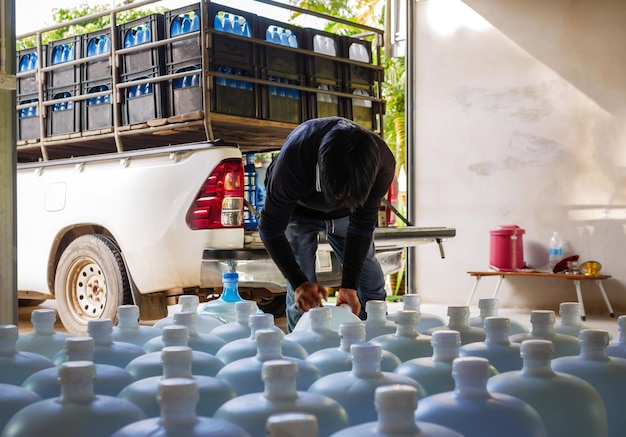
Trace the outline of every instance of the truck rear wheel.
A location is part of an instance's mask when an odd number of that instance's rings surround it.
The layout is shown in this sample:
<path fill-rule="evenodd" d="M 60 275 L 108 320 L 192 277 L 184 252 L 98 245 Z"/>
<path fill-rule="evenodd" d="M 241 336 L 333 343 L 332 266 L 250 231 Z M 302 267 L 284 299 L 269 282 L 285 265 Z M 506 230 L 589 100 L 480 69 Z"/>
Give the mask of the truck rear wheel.
<path fill-rule="evenodd" d="M 131 292 L 129 279 L 120 250 L 114 242 L 105 236 L 99 235 L 84 235 L 76 239 L 69 244 L 60 257 L 55 277 L 55 298 L 60 319 L 68 332 L 77 335 L 84 335 L 87 331 L 88 321 L 101 318 L 115 319 L 118 306 L 131 301 Z"/>

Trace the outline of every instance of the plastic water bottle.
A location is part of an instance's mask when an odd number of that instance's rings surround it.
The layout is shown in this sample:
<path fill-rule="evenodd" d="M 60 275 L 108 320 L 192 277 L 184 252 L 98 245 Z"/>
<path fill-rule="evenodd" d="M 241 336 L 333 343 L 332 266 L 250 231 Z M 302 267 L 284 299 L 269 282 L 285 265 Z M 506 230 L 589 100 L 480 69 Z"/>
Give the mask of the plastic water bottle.
<path fill-rule="evenodd" d="M 191 20 L 188 13 L 183 16 L 181 28 L 181 33 L 186 33 L 190 32 L 191 28 Z"/>
<path fill-rule="evenodd" d="M 626 358 L 626 316 L 619 316 L 617 322 L 619 329 L 619 336 L 618 340 L 610 343 L 607 348 L 607 353 L 609 356 L 621 358 Z"/>
<path fill-rule="evenodd" d="M 225 13 L 223 17 L 223 31 L 229 33 L 233 33 L 233 26 L 231 21 L 230 14 L 226 13 Z"/>
<path fill-rule="evenodd" d="M 238 289 L 238 274 L 235 272 L 227 272 L 222 275 L 223 285 L 223 290 L 221 296 L 217 299 L 211 300 L 204 305 L 200 311 L 203 314 L 208 314 L 227 323 L 232 322 L 236 320 L 235 303 L 243 300 L 240 295 Z"/>
<path fill-rule="evenodd" d="M 257 175 L 254 162 L 255 160 L 255 156 L 252 152 L 245 155 L 244 174 L 244 196 L 248 203 L 256 210 L 256 197 Z M 253 229 L 258 227 L 258 219 L 251 209 L 251 208 L 246 207 L 244 211 L 244 226 L 248 229 Z"/>
<path fill-rule="evenodd" d="M 503 317 L 487 317 L 484 322 L 484 328 L 486 336 L 485 341 L 471 343 L 463 345 L 459 350 L 460 356 L 476 356 L 486 358 L 500 372 L 507 372 L 521 369 L 523 364 L 520 354 L 520 344 L 516 343 L 511 343 L 509 339 L 510 333 L 510 319 Z"/>
<path fill-rule="evenodd" d="M 557 231 L 554 231 L 550 239 L 549 246 L 549 259 L 548 266 L 551 272 L 555 266 L 562 258 L 563 253 L 561 237 Z"/>

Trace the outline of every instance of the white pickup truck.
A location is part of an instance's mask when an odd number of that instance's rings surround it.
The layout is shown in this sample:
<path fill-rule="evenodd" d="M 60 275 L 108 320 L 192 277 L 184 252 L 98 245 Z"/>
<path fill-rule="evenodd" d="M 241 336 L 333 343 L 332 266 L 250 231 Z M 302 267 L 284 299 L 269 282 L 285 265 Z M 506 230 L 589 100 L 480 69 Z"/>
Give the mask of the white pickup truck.
<path fill-rule="evenodd" d="M 151 75 L 125 76 L 120 70 L 125 57 L 142 52 L 142 46 L 122 48 L 117 41 L 126 29 L 134 31 L 145 24 L 141 21 L 104 34 L 112 37 L 109 50 L 89 58 L 84 50 L 59 65 L 54 65 L 53 42 L 18 52 L 18 57 L 37 55 L 32 69 L 20 69 L 17 76 L 23 91 L 34 77 L 33 97 L 18 90 L 17 240 L 18 266 L 18 298 L 32 302 L 55 297 L 60 318 L 68 332 L 84 334 L 88 321 L 95 318 L 114 318 L 118 305 L 132 302 L 140 306 L 142 320 L 164 318 L 169 297 L 191 292 L 209 296 L 220 291 L 222 273 L 233 269 L 240 273 L 240 288 L 248 290 L 253 299 L 285 293 L 285 281 L 263 248 L 256 230 L 244 228 L 245 193 L 242 153 L 276 150 L 296 123 L 272 119 L 261 111 L 255 118 L 230 113 L 215 103 L 213 93 L 219 93 L 221 87 L 234 94 L 246 91 L 231 74 L 209 62 L 215 55 L 210 51 L 217 37 L 232 38 L 232 44 L 253 44 L 255 50 L 265 50 L 271 43 L 265 40 L 224 34 L 209 26 L 200 26 L 184 35 L 170 35 L 163 31 L 143 48 L 153 54 L 170 53 L 175 44 L 190 40 L 199 53 L 202 66 L 175 72 L 164 67 Z M 455 237 L 455 229 L 406 227 L 378 227 L 375 236 L 379 258 L 387 274 L 401 269 L 403 247 Z M 75 93 L 54 95 L 52 76 L 70 65 L 83 83 L 95 61 L 104 61 L 110 73 L 106 85 L 90 90 L 85 86 L 74 87 Z M 196 90 L 200 105 L 197 111 L 176 114 L 176 82 L 196 74 L 202 77 Z M 162 19 L 166 29 L 177 19 L 195 13 L 199 18 L 236 11 L 218 5 L 218 13 L 206 0 L 183 11 L 150 15 L 146 27 Z M 158 103 L 152 116 L 139 121 L 127 116 L 133 87 L 151 87 L 147 102 Z M 329 246 L 322 242 L 318 254 L 318 268 L 321 281 L 330 286 L 339 283 L 340 267 Z M 261 75 L 245 76 L 262 106 L 271 95 L 263 92 L 276 83 Z M 89 110 L 107 108 L 104 126 L 89 130 Z M 287 85 L 299 90 L 302 100 L 319 92 L 314 82 Z M 59 132 L 69 107 L 71 119 L 79 121 L 67 132 Z M 380 98 L 372 96 L 372 118 L 381 117 Z M 304 57 L 318 55 L 289 47 L 283 50 Z M 339 91 L 328 95 L 350 101 L 352 93 Z M 128 5 L 106 13 L 116 14 L 133 6 Z M 93 33 L 80 39 L 85 47 Z M 34 136 L 29 130 L 28 120 L 36 129 Z M 203 22 L 215 23 L 212 16 Z M 256 18 L 247 14 L 248 23 Z"/>

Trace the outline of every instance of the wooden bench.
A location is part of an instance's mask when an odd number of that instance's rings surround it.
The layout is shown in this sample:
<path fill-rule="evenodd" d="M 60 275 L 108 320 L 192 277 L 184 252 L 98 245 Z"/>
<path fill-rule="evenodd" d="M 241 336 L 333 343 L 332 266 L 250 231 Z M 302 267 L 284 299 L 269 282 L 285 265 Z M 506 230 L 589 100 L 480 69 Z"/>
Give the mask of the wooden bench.
<path fill-rule="evenodd" d="M 595 281 L 604 300 L 609 311 L 611 317 L 616 317 L 605 291 L 602 281 L 612 277 L 609 275 L 597 275 L 591 276 L 580 274 L 558 273 L 540 272 L 527 270 L 519 271 L 467 271 L 469 275 L 475 278 L 474 284 L 466 304 L 469 306 L 475 294 L 480 279 L 485 276 L 497 276 L 498 280 L 492 296 L 493 298 L 497 297 L 501 284 L 506 277 L 548 278 L 570 280 L 574 285 L 578 301 L 581 307 L 581 312 L 582 320 L 586 320 L 586 315 L 584 307 L 581 289 L 581 281 Z"/>

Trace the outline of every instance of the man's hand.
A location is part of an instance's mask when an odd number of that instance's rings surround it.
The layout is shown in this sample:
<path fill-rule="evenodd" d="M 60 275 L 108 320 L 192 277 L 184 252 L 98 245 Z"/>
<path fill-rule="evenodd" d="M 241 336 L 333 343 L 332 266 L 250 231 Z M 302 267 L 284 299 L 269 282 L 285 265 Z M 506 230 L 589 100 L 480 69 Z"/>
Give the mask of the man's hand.
<path fill-rule="evenodd" d="M 328 295 L 326 288 L 319 284 L 309 282 L 305 282 L 296 289 L 294 291 L 296 308 L 301 312 L 306 312 L 313 308 L 322 306 L 322 300 L 326 300 Z"/>
<path fill-rule="evenodd" d="M 340 288 L 338 292 L 336 301 L 336 305 L 339 306 L 343 304 L 347 304 L 351 307 L 353 314 L 358 315 L 360 314 L 361 306 L 360 302 L 358 298 L 357 291 L 353 289 Z"/>

